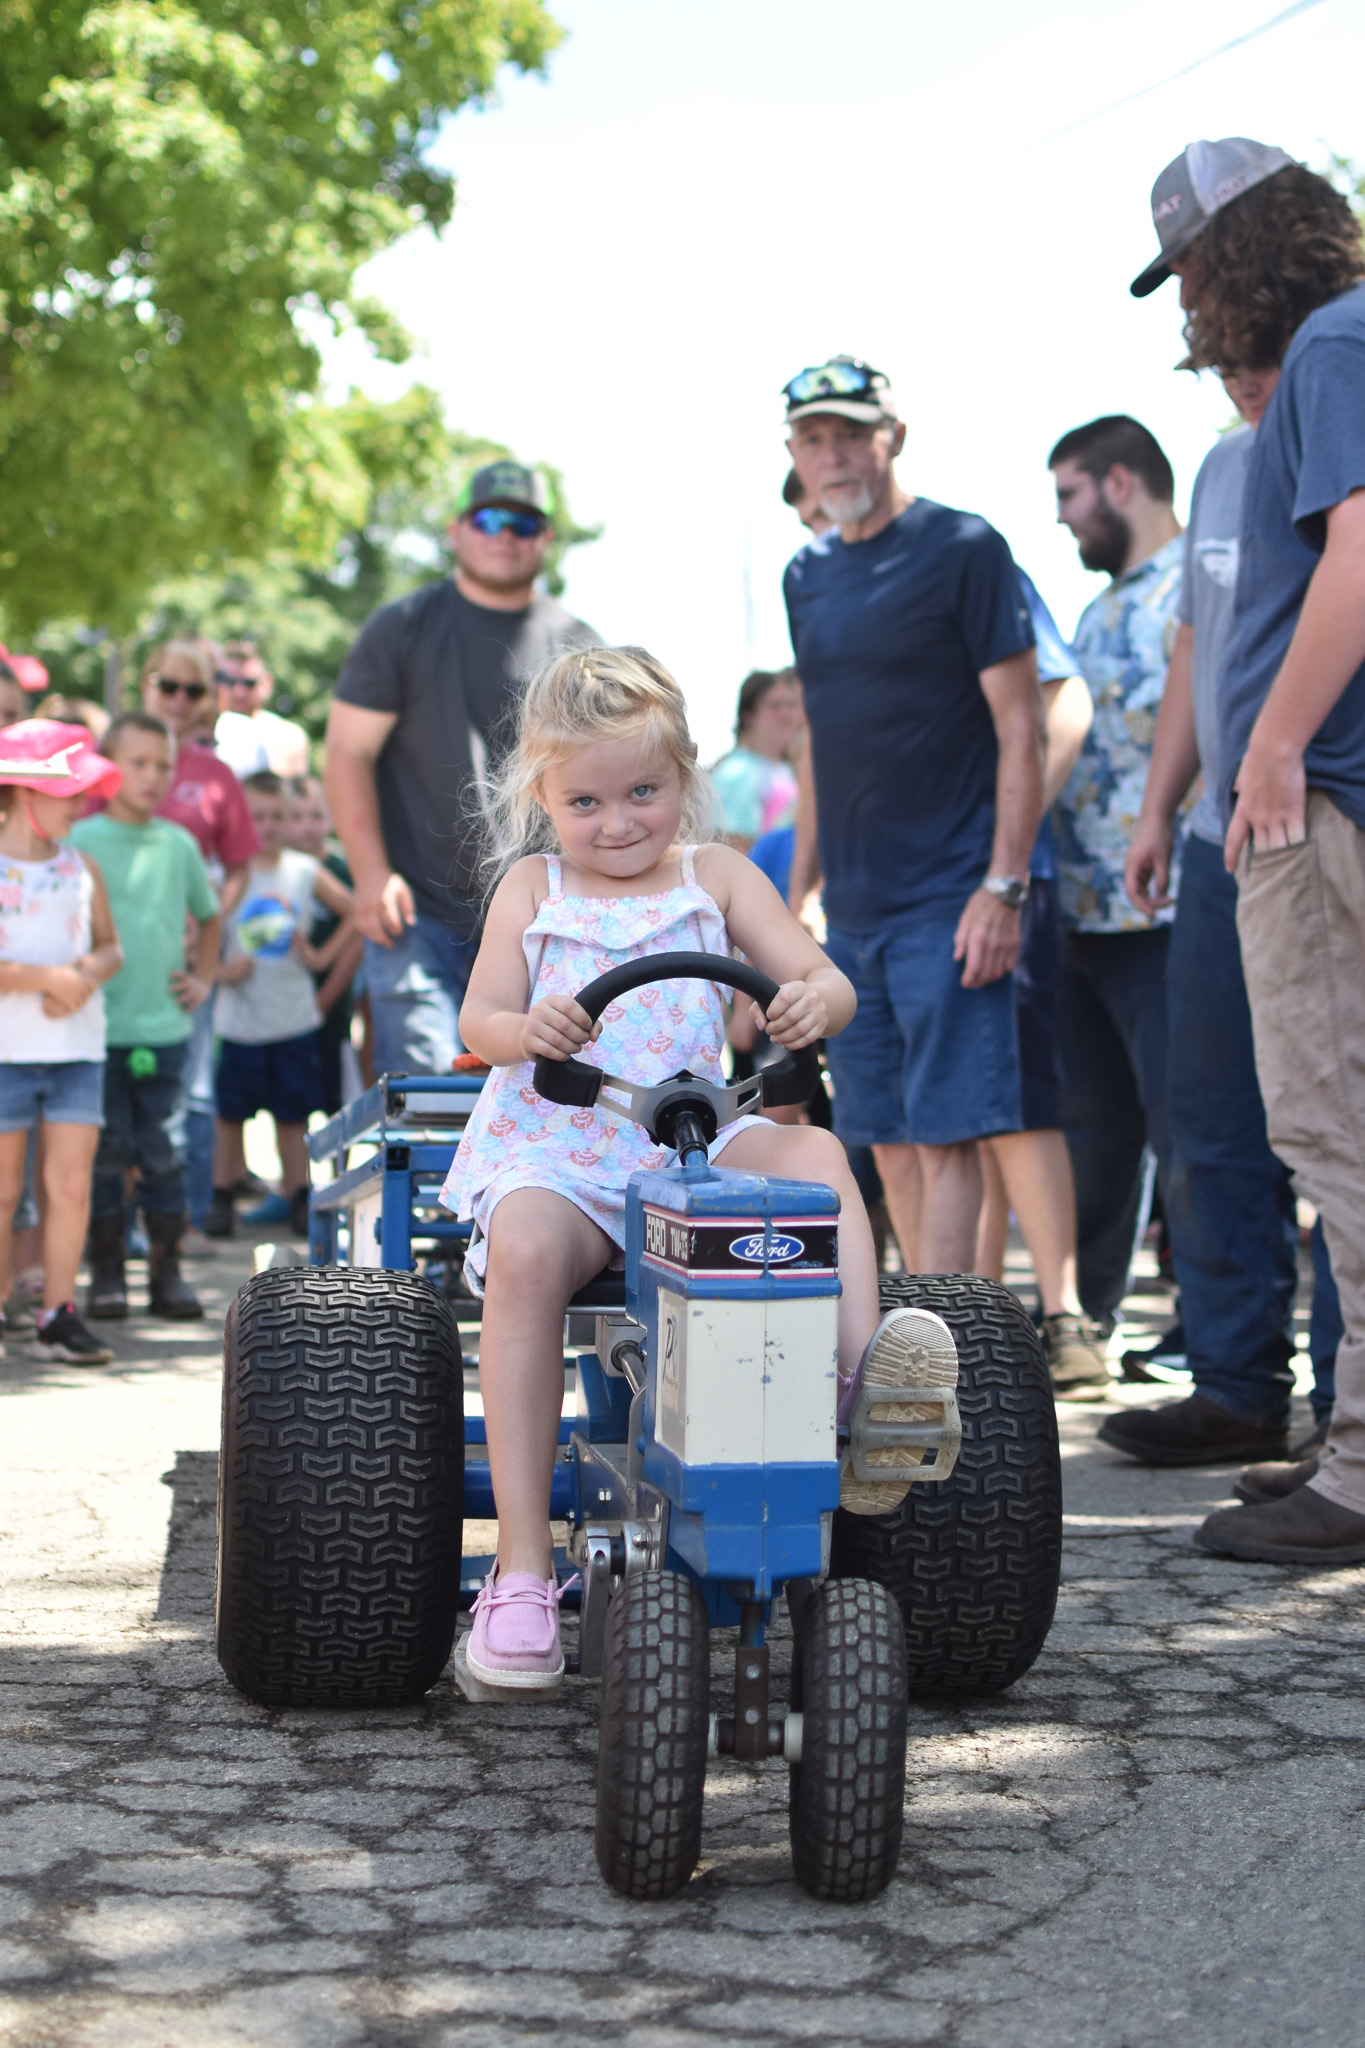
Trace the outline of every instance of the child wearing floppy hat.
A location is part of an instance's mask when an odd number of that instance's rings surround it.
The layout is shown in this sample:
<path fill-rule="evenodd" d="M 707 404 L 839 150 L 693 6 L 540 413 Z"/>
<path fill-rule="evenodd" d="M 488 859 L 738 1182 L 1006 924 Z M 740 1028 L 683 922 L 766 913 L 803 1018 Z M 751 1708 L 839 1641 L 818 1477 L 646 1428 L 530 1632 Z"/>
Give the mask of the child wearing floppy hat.
<path fill-rule="evenodd" d="M 28 1130 L 39 1116 L 45 1125 L 44 1307 L 27 1348 L 31 1357 L 82 1364 L 101 1364 L 113 1356 L 76 1317 L 73 1294 L 89 1213 L 92 1166 L 102 1120 L 105 1026 L 102 987 L 120 968 L 122 957 L 99 868 L 65 841 L 91 794 L 110 796 L 120 785 L 120 770 L 95 751 L 88 730 L 50 720 L 27 718 L 0 731 L 0 1111 L 0 1300 L 10 1293 L 11 1221 L 22 1190 Z"/>

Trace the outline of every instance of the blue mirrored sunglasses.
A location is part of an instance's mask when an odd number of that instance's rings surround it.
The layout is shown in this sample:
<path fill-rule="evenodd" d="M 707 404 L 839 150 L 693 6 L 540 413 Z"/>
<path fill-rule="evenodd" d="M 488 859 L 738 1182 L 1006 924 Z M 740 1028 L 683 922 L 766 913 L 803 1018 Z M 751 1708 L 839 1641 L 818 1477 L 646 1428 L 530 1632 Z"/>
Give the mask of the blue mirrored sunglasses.
<path fill-rule="evenodd" d="M 886 383 L 882 375 L 866 364 L 851 358 L 837 358 L 825 364 L 803 369 L 783 387 L 789 408 L 805 405 L 822 398 L 856 398 L 871 393 L 875 385 Z"/>
<path fill-rule="evenodd" d="M 541 514 L 530 511 L 523 511 L 497 506 L 483 506 L 469 514 L 469 523 L 480 533 L 493 537 L 508 529 L 518 538 L 529 539 L 539 535 L 547 523 Z"/>

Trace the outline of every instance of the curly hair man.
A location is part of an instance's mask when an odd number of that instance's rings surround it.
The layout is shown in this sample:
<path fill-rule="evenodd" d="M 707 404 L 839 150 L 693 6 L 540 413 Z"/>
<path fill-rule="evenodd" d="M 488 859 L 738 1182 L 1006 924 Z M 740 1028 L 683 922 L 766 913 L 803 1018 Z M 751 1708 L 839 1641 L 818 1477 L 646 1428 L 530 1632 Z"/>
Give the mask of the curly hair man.
<path fill-rule="evenodd" d="M 1212 1514 L 1196 1535 L 1204 1549 L 1254 1559 L 1336 1565 L 1365 1560 L 1365 721 L 1365 259 L 1359 222 L 1343 194 L 1282 152 L 1238 138 L 1191 145 L 1158 179 L 1152 202 L 1162 253 L 1133 286 L 1140 294 L 1179 274 L 1190 366 L 1234 376 L 1283 364 L 1247 461 L 1231 630 L 1217 687 L 1218 783 L 1228 869 L 1238 877 L 1237 921 L 1270 1142 L 1321 1213 L 1346 1328 L 1338 1353 L 1335 1409 L 1320 1459 L 1251 1468 L 1238 1488 L 1248 1505 Z"/>

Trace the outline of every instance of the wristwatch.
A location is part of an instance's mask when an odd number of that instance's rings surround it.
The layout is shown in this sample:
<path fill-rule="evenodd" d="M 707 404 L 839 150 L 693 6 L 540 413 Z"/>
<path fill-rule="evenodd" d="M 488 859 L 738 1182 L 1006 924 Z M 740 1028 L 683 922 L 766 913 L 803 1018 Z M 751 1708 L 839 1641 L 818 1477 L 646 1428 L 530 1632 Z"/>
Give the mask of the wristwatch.
<path fill-rule="evenodd" d="M 987 875 L 981 884 L 982 888 L 1009 908 L 1020 909 L 1028 898 L 1030 884 L 1028 878 L 1009 875 Z"/>

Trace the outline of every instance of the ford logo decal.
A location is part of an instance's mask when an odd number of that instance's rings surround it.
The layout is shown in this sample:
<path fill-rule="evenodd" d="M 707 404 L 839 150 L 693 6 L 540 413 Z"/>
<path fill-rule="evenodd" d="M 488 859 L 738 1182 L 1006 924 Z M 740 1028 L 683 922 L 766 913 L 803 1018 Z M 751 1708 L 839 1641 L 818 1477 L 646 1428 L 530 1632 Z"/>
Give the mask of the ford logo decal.
<path fill-rule="evenodd" d="M 760 1231 L 731 1240 L 729 1248 L 731 1255 L 740 1260 L 751 1263 L 784 1263 L 801 1256 L 805 1250 L 804 1242 L 797 1237 L 775 1233 L 770 1240 Z"/>

